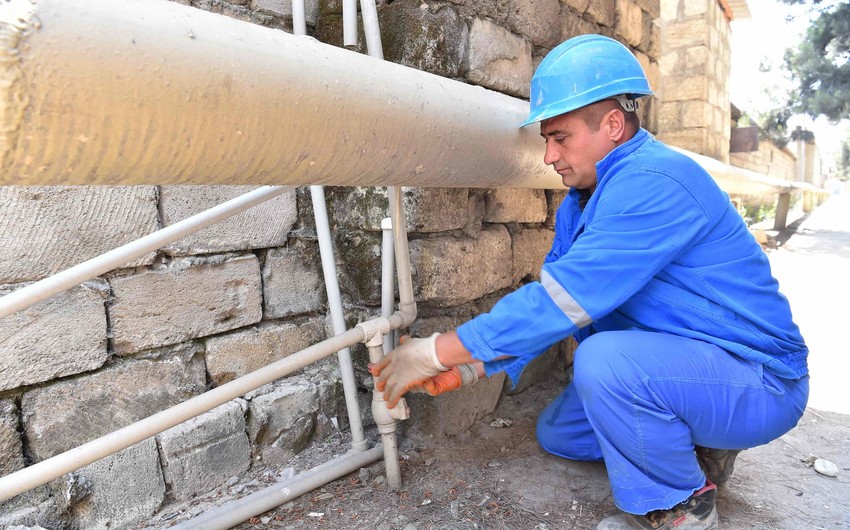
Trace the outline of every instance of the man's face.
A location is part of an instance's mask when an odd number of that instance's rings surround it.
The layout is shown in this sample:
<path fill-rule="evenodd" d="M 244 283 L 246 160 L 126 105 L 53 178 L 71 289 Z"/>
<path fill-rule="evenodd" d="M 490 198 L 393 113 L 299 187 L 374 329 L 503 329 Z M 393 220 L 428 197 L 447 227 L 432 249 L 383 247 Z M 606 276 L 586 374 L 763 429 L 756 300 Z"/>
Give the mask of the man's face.
<path fill-rule="evenodd" d="M 597 183 L 596 164 L 615 147 L 608 134 L 607 127 L 600 127 L 595 131 L 590 128 L 578 111 L 575 111 L 544 120 L 541 124 L 541 135 L 546 141 L 544 163 L 551 166 L 561 175 L 564 186 L 593 191 Z"/>

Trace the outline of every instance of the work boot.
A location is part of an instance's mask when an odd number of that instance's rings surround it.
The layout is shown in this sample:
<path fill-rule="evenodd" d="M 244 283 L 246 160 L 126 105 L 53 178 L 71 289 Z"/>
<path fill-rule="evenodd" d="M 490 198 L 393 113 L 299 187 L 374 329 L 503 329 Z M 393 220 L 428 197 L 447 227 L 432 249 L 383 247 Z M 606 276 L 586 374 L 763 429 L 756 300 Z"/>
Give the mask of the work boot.
<path fill-rule="evenodd" d="M 705 486 L 686 500 L 667 510 L 660 510 L 652 511 L 644 515 L 638 515 L 623 513 L 602 520 L 597 526 L 597 530 L 716 530 L 718 526 L 718 516 L 715 506 L 716 486 L 709 481 Z"/>
<path fill-rule="evenodd" d="M 733 472 L 736 457 L 740 450 L 724 450 L 707 448 L 696 446 L 695 450 L 698 461 L 708 480 L 717 485 L 721 485 L 727 481 Z"/>

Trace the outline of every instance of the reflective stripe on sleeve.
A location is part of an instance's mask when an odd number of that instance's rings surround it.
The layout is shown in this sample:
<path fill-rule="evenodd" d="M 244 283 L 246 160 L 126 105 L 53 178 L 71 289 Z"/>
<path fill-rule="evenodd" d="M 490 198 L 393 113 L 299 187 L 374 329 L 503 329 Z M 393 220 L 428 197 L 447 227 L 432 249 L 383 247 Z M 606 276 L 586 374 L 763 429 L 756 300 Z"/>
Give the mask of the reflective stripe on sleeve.
<path fill-rule="evenodd" d="M 564 314 L 568 318 L 579 328 L 589 325 L 592 321 L 591 317 L 587 313 L 561 285 L 545 270 L 541 270 L 540 283 L 556 305 Z"/>

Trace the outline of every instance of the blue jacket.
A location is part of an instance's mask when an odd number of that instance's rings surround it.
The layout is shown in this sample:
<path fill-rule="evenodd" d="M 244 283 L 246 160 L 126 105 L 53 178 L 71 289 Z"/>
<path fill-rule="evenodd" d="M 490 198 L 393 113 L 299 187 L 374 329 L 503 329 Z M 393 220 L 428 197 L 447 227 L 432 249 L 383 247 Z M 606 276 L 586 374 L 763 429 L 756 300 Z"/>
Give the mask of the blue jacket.
<path fill-rule="evenodd" d="M 482 314 L 457 328 L 458 337 L 475 358 L 484 362 L 488 375 L 504 369 L 515 385 L 525 365 L 552 345 L 574 334 L 580 340 L 593 331 L 639 329 L 674 334 L 715 344 L 736 355 L 763 364 L 765 369 L 783 378 L 796 379 L 807 374 L 807 349 L 784 296 L 780 293 L 767 258 L 727 196 L 695 161 L 668 148 L 642 129 L 631 140 L 613 150 L 597 164 L 597 187 L 582 211 L 579 207 L 579 190 L 571 190 L 557 212 L 554 243 L 542 267 L 540 281 L 529 283 L 501 299 L 489 313 Z"/>

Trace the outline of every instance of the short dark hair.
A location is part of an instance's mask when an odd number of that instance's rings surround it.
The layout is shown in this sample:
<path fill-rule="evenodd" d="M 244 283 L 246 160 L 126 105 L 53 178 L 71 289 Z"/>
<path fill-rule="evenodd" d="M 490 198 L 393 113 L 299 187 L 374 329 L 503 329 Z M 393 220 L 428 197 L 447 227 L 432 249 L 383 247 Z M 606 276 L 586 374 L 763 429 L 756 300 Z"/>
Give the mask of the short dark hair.
<path fill-rule="evenodd" d="M 616 99 L 605 99 L 578 109 L 579 115 L 592 131 L 598 131 L 603 117 L 612 109 L 619 110 L 624 114 L 625 120 L 628 124 L 632 125 L 636 130 L 640 128 L 640 119 L 636 112 L 625 111 Z"/>

